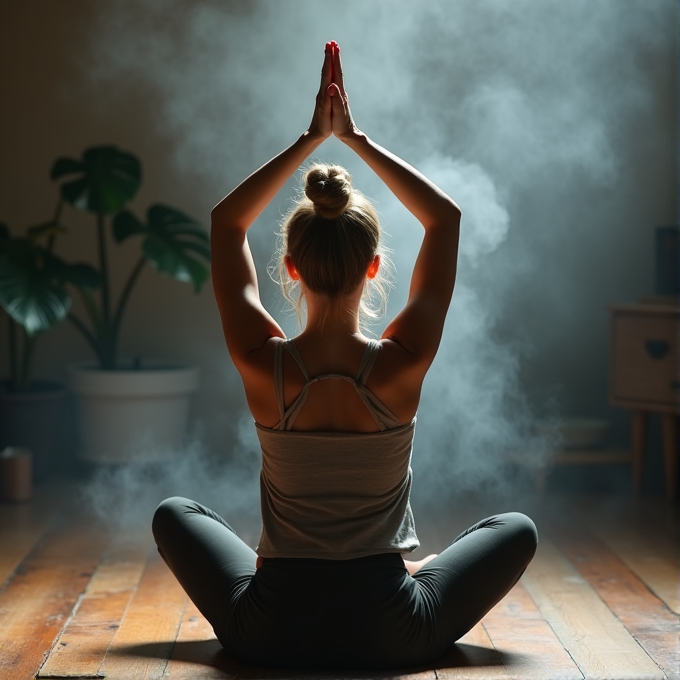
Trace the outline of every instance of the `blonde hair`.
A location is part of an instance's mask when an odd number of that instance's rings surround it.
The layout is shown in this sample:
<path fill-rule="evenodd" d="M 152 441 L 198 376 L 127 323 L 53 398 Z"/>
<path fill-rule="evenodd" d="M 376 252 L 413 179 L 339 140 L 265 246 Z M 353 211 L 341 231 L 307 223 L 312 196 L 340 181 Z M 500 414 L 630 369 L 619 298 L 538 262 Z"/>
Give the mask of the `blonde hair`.
<path fill-rule="evenodd" d="M 329 296 L 332 306 L 365 282 L 360 308 L 360 318 L 364 321 L 381 317 L 387 305 L 387 289 L 391 282 L 392 264 L 381 242 L 381 227 L 377 212 L 371 201 L 353 187 L 350 173 L 342 167 L 335 165 L 315 164 L 304 175 L 304 194 L 283 221 L 280 236 L 278 273 L 283 295 L 292 305 L 300 318 L 301 288 L 296 298 L 293 294 L 297 283 L 289 277 L 284 260 L 287 255 L 307 287 L 312 291 Z M 366 281 L 367 268 L 378 253 L 381 257 L 381 266 L 375 278 Z"/>

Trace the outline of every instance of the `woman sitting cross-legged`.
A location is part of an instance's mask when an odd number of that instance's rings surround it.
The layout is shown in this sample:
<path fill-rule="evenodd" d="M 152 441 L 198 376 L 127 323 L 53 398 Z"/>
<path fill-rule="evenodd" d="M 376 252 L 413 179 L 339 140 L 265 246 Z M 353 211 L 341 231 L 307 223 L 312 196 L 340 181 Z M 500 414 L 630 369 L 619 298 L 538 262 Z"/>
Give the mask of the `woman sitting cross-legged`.
<path fill-rule="evenodd" d="M 500 514 L 477 522 L 438 555 L 414 563 L 403 559 L 419 545 L 410 505 L 412 446 L 422 385 L 439 345 L 454 286 L 461 214 L 455 202 L 413 167 L 373 142 L 355 126 L 349 107 L 337 43 L 328 43 L 312 123 L 299 139 L 243 181 L 212 210 L 213 282 L 229 354 L 240 374 L 262 449 L 261 494 L 263 531 L 256 552 L 243 542 L 222 518 L 204 506 L 184 498 L 168 498 L 156 511 L 152 527 L 161 555 L 231 655 L 251 663 L 283 667 L 352 668 L 401 667 L 432 662 L 449 649 L 513 587 L 534 555 L 538 538 L 532 520 L 519 513 Z M 335 135 L 367 164 L 423 226 L 424 236 L 412 275 L 408 302 L 376 342 L 361 334 L 360 315 L 368 286 L 378 284 L 383 266 L 380 223 L 372 203 L 354 188 L 348 172 L 339 166 L 315 165 L 306 174 L 305 195 L 284 222 L 282 270 L 288 283 L 298 284 L 306 309 L 306 322 L 300 335 L 289 339 L 262 305 L 246 231 L 308 156 L 330 135 Z"/>

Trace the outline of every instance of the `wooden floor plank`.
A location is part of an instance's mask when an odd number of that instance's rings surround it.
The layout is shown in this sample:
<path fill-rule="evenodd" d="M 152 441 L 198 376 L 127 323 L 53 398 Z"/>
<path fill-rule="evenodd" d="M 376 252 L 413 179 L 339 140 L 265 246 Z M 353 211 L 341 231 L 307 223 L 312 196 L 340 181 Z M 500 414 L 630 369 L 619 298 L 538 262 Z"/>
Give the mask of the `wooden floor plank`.
<path fill-rule="evenodd" d="M 58 518 L 66 504 L 69 495 L 63 493 L 64 485 L 59 482 L 49 482 L 42 485 L 32 501 L 27 503 L 0 503 L 0 589 L 5 585 L 23 559 L 28 555 L 45 533 L 50 525 Z"/>
<path fill-rule="evenodd" d="M 150 547 L 146 532 L 143 536 L 119 535 L 113 538 L 102 561 L 98 566 L 87 588 L 39 674 L 39 678 L 65 678 L 96 677 L 108 649 L 123 618 L 144 570 Z"/>
<path fill-rule="evenodd" d="M 236 661 L 226 653 L 221 644 L 216 638 L 212 627 L 190 600 L 186 607 L 176 642 L 169 662 L 165 672 L 167 676 L 175 680 L 236 680 L 238 667 Z"/>
<path fill-rule="evenodd" d="M 107 538 L 100 527 L 78 521 L 65 523 L 51 531 L 26 559 L 0 596 L 0 678 L 19 680 L 34 678 L 80 596 L 85 589 L 106 547 Z"/>
<path fill-rule="evenodd" d="M 584 528 L 576 528 L 572 523 L 554 521 L 550 528 L 551 535 L 559 548 L 594 589 L 609 608 L 618 618 L 646 652 L 651 656 L 669 678 L 680 680 L 680 619 L 667 608 L 628 567 L 600 541 Z"/>
<path fill-rule="evenodd" d="M 105 677 L 142 679 L 163 677 L 175 643 L 188 598 L 171 572 L 154 549 L 151 553 L 141 580 L 105 658 L 99 673 Z"/>
<path fill-rule="evenodd" d="M 480 622 L 456 643 L 455 649 L 435 664 L 436 677 L 440 680 L 488 680 L 505 679 L 509 678 L 501 657 L 491 641 L 487 632 Z"/>
<path fill-rule="evenodd" d="M 665 603 L 668 608 L 676 614 L 680 614 L 680 591 L 678 587 L 679 578 L 678 545 L 676 540 L 669 536 L 661 536 L 650 528 L 641 527 L 631 522 L 617 521 L 607 516 L 589 516 L 583 520 L 605 544 L 613 552 Z"/>
<path fill-rule="evenodd" d="M 663 680 L 664 675 L 660 668 L 637 643 L 587 582 L 546 536 L 542 536 L 536 556 L 523 576 L 523 583 L 546 620 L 553 629 L 564 647 L 574 660 L 585 677 L 622 678 L 633 680 L 640 678 Z"/>
<path fill-rule="evenodd" d="M 436 680 L 437 676 L 434 670 L 430 669 L 418 670 L 405 670 L 391 669 L 372 671 L 353 670 L 341 671 L 314 670 L 308 669 L 298 670 L 280 669 L 263 667 L 247 664 L 238 664 L 238 680 L 286 680 L 290 679 L 299 680 L 426 680 Z"/>
<path fill-rule="evenodd" d="M 494 607 L 483 619 L 483 625 L 494 647 L 499 653 L 509 677 L 518 679 L 531 678 L 558 680 L 580 680 L 584 677 L 574 662 L 542 615 L 521 581 L 520 580 L 499 604 Z"/>

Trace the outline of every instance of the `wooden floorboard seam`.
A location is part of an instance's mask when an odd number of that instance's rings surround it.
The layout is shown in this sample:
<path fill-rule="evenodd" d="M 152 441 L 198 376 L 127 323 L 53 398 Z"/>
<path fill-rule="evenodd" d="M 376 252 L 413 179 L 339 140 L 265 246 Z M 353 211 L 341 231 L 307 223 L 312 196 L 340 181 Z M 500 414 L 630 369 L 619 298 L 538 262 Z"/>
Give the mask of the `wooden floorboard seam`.
<path fill-rule="evenodd" d="M 564 645 L 560 635 L 551 622 L 549 618 L 546 617 L 538 603 L 537 603 L 529 589 L 527 589 L 528 594 L 539 612 L 543 617 L 543 619 L 550 629 L 555 637 L 559 642 L 562 648 L 584 680 L 587 677 L 567 646 Z"/>
<path fill-rule="evenodd" d="M 187 612 L 189 601 L 188 596 L 185 601 L 179 621 L 176 630 L 174 639 L 164 666 L 160 677 L 165 677 L 168 672 L 175 649 L 176 648 L 179 635 L 184 618 Z"/>
<path fill-rule="evenodd" d="M 619 622 L 642 649 L 669 679 L 680 680 L 680 619 L 639 574 L 598 535 L 592 532 L 581 522 L 577 525 L 566 525 L 559 521 L 549 523 L 548 533 L 559 550 L 589 584 Z"/>
<path fill-rule="evenodd" d="M 118 626 L 118 630 L 125 619 L 135 595 L 137 593 L 139 586 L 139 580 L 137 583 L 132 589 Z M 103 668 L 108 654 L 115 641 L 115 633 L 109 641 L 103 656 L 102 662 L 96 676 L 98 678 L 105 677 L 102 673 L 102 668 Z M 148 558 L 145 564 L 145 569 L 148 562 Z"/>

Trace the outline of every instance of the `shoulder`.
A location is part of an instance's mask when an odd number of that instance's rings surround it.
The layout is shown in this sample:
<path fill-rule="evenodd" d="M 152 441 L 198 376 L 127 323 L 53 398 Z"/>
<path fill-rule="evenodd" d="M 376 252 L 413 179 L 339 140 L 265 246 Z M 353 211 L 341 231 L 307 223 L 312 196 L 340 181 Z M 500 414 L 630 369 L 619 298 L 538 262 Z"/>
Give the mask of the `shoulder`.
<path fill-rule="evenodd" d="M 399 343 L 391 339 L 383 338 L 377 342 L 380 348 L 373 367 L 366 381 L 366 387 L 395 414 L 401 422 L 409 422 L 417 411 L 423 382 L 428 366 L 417 356 L 403 348 Z"/>
<path fill-rule="evenodd" d="M 421 373 L 423 378 L 428 369 L 429 363 L 424 360 L 422 356 L 408 350 L 399 342 L 395 339 L 388 337 L 383 337 L 375 342 L 379 349 L 376 360 L 378 374 L 385 373 L 412 375 L 414 376 Z"/>
<path fill-rule="evenodd" d="M 271 378 L 274 368 L 275 357 L 277 352 L 281 352 L 287 340 L 284 338 L 272 336 L 262 346 L 242 356 L 236 365 L 236 367 L 244 380 L 260 377 L 267 377 Z"/>
<path fill-rule="evenodd" d="M 274 373 L 276 353 L 281 351 L 285 342 L 283 338 L 271 337 L 258 349 L 249 353 L 241 359 L 236 367 L 241 377 L 249 409 L 255 420 L 268 427 L 279 420 L 279 412 L 275 389 L 275 378 Z"/>

